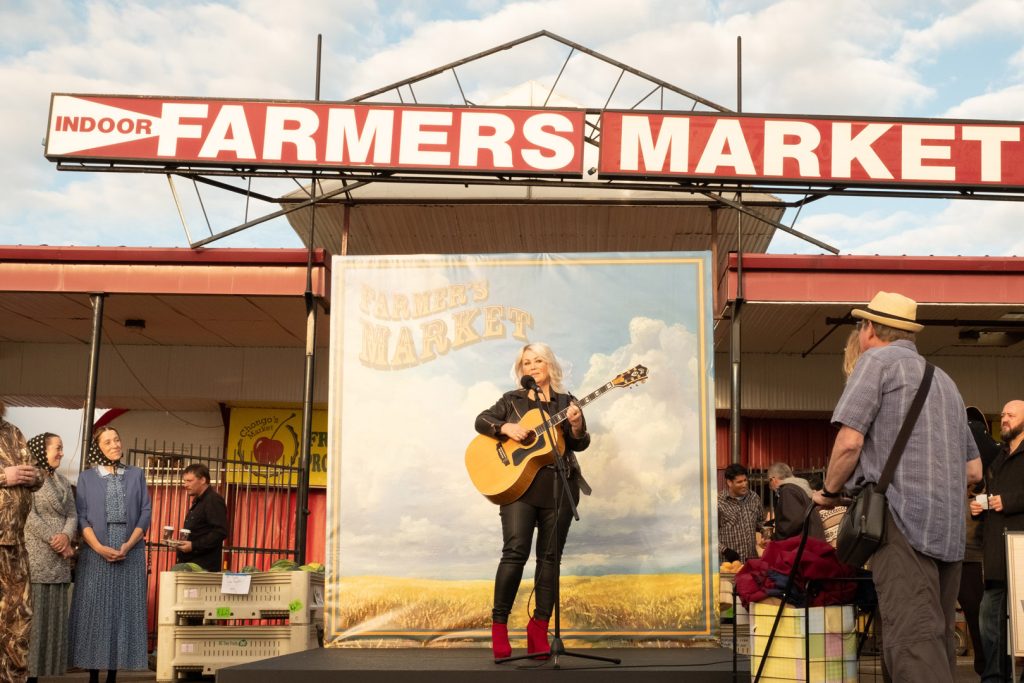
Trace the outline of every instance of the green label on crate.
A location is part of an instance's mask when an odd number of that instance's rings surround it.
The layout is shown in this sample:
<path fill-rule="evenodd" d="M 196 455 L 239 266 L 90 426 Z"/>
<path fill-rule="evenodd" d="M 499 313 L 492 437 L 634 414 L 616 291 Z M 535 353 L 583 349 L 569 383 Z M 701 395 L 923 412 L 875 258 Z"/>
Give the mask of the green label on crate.
<path fill-rule="evenodd" d="M 295 600 L 288 604 L 290 612 L 296 612 L 302 609 L 303 603 L 299 600 Z"/>
<path fill-rule="evenodd" d="M 217 607 L 215 611 L 216 617 L 220 619 L 230 618 L 232 614 L 232 611 L 230 607 Z"/>

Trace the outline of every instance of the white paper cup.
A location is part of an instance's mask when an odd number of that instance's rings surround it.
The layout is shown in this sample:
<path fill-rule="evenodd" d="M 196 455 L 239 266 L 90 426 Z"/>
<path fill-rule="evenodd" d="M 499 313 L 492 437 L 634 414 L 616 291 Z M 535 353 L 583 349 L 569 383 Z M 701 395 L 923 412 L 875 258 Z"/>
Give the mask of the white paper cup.
<path fill-rule="evenodd" d="M 190 536 L 190 530 L 183 528 L 179 530 L 179 540 L 184 541 L 188 541 Z"/>
<path fill-rule="evenodd" d="M 978 494 L 975 498 L 975 502 L 979 504 L 983 510 L 989 509 L 989 502 L 987 494 Z"/>
<path fill-rule="evenodd" d="M 164 526 L 162 530 L 162 539 L 167 542 L 173 538 L 174 530 L 174 526 Z"/>

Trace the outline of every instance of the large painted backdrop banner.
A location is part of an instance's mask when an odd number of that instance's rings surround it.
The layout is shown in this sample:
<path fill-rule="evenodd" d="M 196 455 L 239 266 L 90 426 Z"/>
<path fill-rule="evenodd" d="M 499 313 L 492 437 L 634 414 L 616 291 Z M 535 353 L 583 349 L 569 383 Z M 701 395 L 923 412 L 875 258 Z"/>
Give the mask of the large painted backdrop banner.
<path fill-rule="evenodd" d="M 526 342 L 548 342 L 564 366 L 567 387 L 576 397 L 586 396 L 637 364 L 647 368 L 647 382 L 609 390 L 584 408 L 593 444 L 578 457 L 594 495 L 582 496 L 562 559 L 561 630 L 568 643 L 603 645 L 710 638 L 717 632 L 714 436 L 710 261 L 707 253 L 661 253 L 335 257 L 333 268 L 329 414 L 327 643 L 334 646 L 465 645 L 489 640 L 493 579 L 502 544 L 498 507 L 474 489 L 463 462 L 477 415 L 514 387 L 511 364 Z M 509 624 L 514 637 L 522 637 L 529 614 L 534 566 L 531 558 Z"/>

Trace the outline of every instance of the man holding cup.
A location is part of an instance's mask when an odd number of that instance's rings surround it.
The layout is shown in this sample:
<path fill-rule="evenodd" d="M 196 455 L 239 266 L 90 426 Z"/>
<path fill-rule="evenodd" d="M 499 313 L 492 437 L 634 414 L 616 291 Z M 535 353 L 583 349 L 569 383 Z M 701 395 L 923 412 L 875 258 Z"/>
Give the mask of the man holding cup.
<path fill-rule="evenodd" d="M 224 500 L 210 485 L 210 472 L 206 465 L 198 463 L 185 467 L 182 477 L 182 484 L 191 499 L 191 504 L 179 534 L 179 540 L 177 544 L 177 562 L 192 562 L 211 572 L 218 572 L 222 570 L 222 547 L 228 533 L 226 506 Z"/>
<path fill-rule="evenodd" d="M 1007 652 L 1007 569 L 1004 531 L 1024 531 L 1024 400 L 1012 400 L 1005 405 L 1001 414 L 1001 430 L 1002 448 L 989 467 L 987 474 L 987 494 L 979 494 L 970 504 L 971 514 L 976 517 L 983 516 L 983 564 L 985 588 L 980 607 L 979 624 L 986 663 L 981 681 L 1010 681 L 1012 674 L 1011 662 Z"/>

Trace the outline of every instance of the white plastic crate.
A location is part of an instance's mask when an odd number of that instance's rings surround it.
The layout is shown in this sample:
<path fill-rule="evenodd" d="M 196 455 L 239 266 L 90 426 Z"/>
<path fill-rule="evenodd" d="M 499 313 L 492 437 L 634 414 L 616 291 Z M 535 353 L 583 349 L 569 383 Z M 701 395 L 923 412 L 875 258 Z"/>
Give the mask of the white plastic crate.
<path fill-rule="evenodd" d="M 158 625 L 175 625 L 181 617 L 201 617 L 205 620 L 223 620 L 287 618 L 292 625 L 312 623 L 313 613 L 322 610 L 324 598 L 324 574 L 300 571 L 252 573 L 249 594 L 221 593 L 222 573 L 161 572 Z"/>
<path fill-rule="evenodd" d="M 189 626 L 159 625 L 157 648 L 157 681 L 175 681 L 179 673 L 190 672 L 200 672 L 204 675 L 214 675 L 218 669 L 286 654 L 313 649 L 319 647 L 318 628 L 322 631 L 322 622 L 297 625 L 275 626 L 221 626 L 217 625 Z"/>

